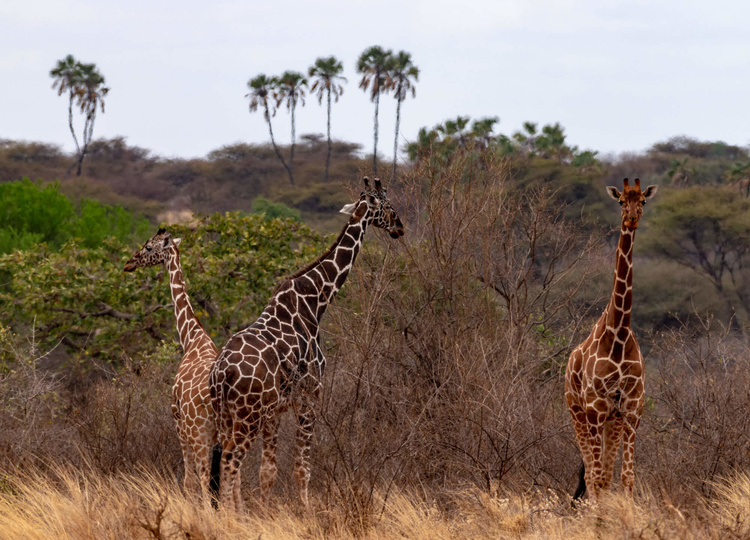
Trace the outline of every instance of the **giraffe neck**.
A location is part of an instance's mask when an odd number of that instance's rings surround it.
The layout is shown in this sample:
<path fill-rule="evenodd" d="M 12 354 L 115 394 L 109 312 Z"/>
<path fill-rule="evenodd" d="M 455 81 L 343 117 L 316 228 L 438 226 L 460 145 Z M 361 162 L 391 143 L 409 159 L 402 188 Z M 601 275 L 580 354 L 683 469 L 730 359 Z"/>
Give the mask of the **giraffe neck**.
<path fill-rule="evenodd" d="M 187 351 L 189 346 L 198 334 L 206 332 L 196 316 L 192 307 L 186 290 L 185 283 L 181 267 L 178 248 L 171 246 L 169 258 L 166 265 L 169 273 L 170 285 L 170 289 L 173 302 L 176 321 L 176 326 L 183 351 Z"/>
<path fill-rule="evenodd" d="M 605 313 L 607 326 L 617 329 L 622 327 L 629 328 L 631 321 L 632 297 L 632 281 L 633 277 L 632 266 L 632 261 L 635 230 L 627 228 L 622 224 L 621 232 L 617 247 L 616 262 L 612 295 Z"/>
<path fill-rule="evenodd" d="M 372 219 L 372 215 L 365 201 L 361 201 L 354 213 L 355 217 L 345 226 L 331 248 L 317 260 L 290 278 L 293 284 L 293 288 L 303 294 L 316 323 L 319 323 L 326 310 L 346 280 L 361 247 L 367 227 Z"/>

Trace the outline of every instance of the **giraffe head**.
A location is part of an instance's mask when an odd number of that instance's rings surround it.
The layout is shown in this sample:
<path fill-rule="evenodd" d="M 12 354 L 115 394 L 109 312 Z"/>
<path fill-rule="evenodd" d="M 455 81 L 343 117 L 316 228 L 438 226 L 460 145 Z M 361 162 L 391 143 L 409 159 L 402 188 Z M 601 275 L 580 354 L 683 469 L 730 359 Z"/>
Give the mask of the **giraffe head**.
<path fill-rule="evenodd" d="M 131 272 L 140 267 L 154 266 L 160 264 L 166 264 L 169 259 L 171 249 L 179 246 L 181 239 L 177 238 L 173 239 L 167 229 L 161 228 L 152 238 L 147 241 L 141 249 L 136 252 L 126 264 L 124 268 L 124 272 Z"/>
<path fill-rule="evenodd" d="M 622 210 L 622 224 L 627 228 L 632 230 L 637 229 L 639 220 L 643 211 L 643 207 L 648 199 L 652 198 L 657 192 L 658 186 L 651 185 L 641 192 L 640 179 L 635 179 L 635 186 L 629 186 L 629 181 L 625 177 L 623 190 L 621 193 L 615 186 L 609 186 L 606 188 L 608 193 L 611 198 L 618 201 Z"/>
<path fill-rule="evenodd" d="M 382 185 L 380 180 L 376 178 L 374 182 L 374 186 L 371 186 L 368 176 L 364 178 L 365 191 L 362 192 L 360 198 L 357 202 L 346 205 L 342 208 L 341 212 L 352 216 L 353 220 L 361 220 L 369 215 L 373 226 L 386 230 L 392 238 L 398 238 L 404 235 L 404 230 L 402 222 L 389 201 L 386 190 Z"/>

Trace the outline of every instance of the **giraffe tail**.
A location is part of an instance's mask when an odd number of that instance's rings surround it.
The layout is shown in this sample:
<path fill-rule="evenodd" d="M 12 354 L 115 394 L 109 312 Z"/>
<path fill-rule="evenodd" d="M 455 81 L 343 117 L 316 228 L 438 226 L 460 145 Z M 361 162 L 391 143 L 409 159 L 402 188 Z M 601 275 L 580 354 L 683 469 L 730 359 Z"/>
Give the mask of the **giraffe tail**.
<path fill-rule="evenodd" d="M 573 496 L 573 505 L 577 501 L 581 499 L 586 492 L 585 471 L 585 465 L 582 460 L 579 471 L 579 482 L 577 487 Z"/>
<path fill-rule="evenodd" d="M 218 508 L 220 481 L 220 467 L 222 455 L 222 447 L 221 443 L 217 443 L 212 450 L 209 489 L 213 508 Z"/>

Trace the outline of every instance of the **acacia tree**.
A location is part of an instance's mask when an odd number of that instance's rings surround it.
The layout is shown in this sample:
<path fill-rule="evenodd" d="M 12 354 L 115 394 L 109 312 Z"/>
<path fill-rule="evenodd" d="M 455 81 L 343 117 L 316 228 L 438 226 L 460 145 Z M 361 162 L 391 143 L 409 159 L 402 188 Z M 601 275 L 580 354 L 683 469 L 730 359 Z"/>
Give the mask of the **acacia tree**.
<path fill-rule="evenodd" d="M 271 121 L 271 117 L 276 115 L 276 105 L 272 102 L 269 106 L 269 99 L 272 95 L 276 82 L 274 77 L 269 78 L 264 74 L 260 74 L 249 80 L 247 84 L 250 91 L 245 97 L 250 98 L 249 111 L 254 112 L 262 107 L 264 118 L 268 125 L 272 146 L 276 155 L 284 167 L 288 174 L 292 185 L 294 184 L 291 168 L 287 164 L 275 142 Z"/>
<path fill-rule="evenodd" d="M 343 93 L 343 85 L 340 83 L 348 81 L 345 77 L 341 76 L 343 69 L 343 64 L 333 56 L 325 58 L 321 57 L 316 60 L 313 66 L 309 67 L 308 74 L 314 81 L 310 92 L 317 92 L 319 104 L 321 104 L 325 93 L 327 101 L 327 152 L 325 170 L 325 180 L 329 181 L 329 168 L 332 144 L 331 141 L 331 102 L 332 96 L 337 103 L 339 98 Z"/>
<path fill-rule="evenodd" d="M 396 170 L 398 147 L 398 137 L 400 122 L 400 116 L 401 102 L 411 93 L 415 98 L 415 88 L 414 83 L 418 81 L 419 69 L 412 63 L 411 54 L 401 50 L 397 55 L 391 57 L 387 64 L 388 85 L 394 92 L 394 96 L 397 101 L 395 134 L 393 158 L 393 169 L 392 178 L 395 179 L 396 175 Z"/>
<path fill-rule="evenodd" d="M 371 46 L 362 53 L 359 58 L 356 66 L 357 72 L 362 74 L 362 78 L 358 86 L 365 92 L 370 92 L 370 98 L 375 104 L 374 127 L 373 173 L 377 175 L 377 153 L 378 131 L 379 99 L 381 93 L 385 93 L 389 90 L 388 81 L 388 65 L 392 54 L 391 50 L 385 50 L 379 46 Z"/>
<path fill-rule="evenodd" d="M 69 127 L 76 146 L 77 164 L 77 176 L 81 176 L 82 163 L 92 140 L 96 113 L 99 107 L 104 114 L 104 97 L 109 92 L 109 88 L 105 86 L 105 81 L 95 64 L 84 64 L 77 60 L 72 55 L 68 55 L 63 59 L 58 61 L 56 66 L 50 71 L 50 75 L 54 80 L 52 87 L 57 88 L 59 96 L 67 91 L 69 99 Z M 85 118 L 82 136 L 82 145 L 80 144 L 73 125 L 73 105 L 74 101 Z"/>
<path fill-rule="evenodd" d="M 296 139 L 296 132 L 295 113 L 296 107 L 299 102 L 304 106 L 305 100 L 306 88 L 308 84 L 307 80 L 302 73 L 291 71 L 286 71 L 279 78 L 275 79 L 274 94 L 277 107 L 285 102 L 288 110 L 291 116 L 291 145 L 289 165 L 287 168 L 291 184 L 294 185 L 293 172 L 293 163 Z"/>
<path fill-rule="evenodd" d="M 654 254 L 673 261 L 707 278 L 712 284 L 715 290 L 725 301 L 729 310 L 740 318 L 735 323 L 745 324 L 750 320 L 750 284 L 746 270 L 750 264 L 750 201 L 738 193 L 720 187 L 706 186 L 692 186 L 684 189 L 672 190 L 665 194 L 648 221 L 641 246 L 646 253 Z"/>

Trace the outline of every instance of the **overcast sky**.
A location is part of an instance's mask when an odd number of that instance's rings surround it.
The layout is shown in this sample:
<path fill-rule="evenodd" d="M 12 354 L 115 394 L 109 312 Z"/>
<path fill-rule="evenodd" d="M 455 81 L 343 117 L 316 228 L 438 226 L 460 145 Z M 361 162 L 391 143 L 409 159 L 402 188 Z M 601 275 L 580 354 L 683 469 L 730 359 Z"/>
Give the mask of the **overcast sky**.
<path fill-rule="evenodd" d="M 410 52 L 421 72 L 416 97 L 403 103 L 400 144 L 414 139 L 418 129 L 459 115 L 500 117 L 499 132 L 512 133 L 526 120 L 542 123 L 560 122 L 566 129 L 569 143 L 607 153 L 645 149 L 655 142 L 679 134 L 745 146 L 750 144 L 748 93 L 750 85 L 750 3 L 725 1 L 487 0 L 276 1 L 203 1 L 5 0 L 0 3 L 0 138 L 54 142 L 72 151 L 73 145 L 67 126 L 67 102 L 51 88 L 50 69 L 67 54 L 98 65 L 111 90 L 106 100 L 106 114 L 98 116 L 94 137 L 125 136 L 129 142 L 163 156 L 199 157 L 228 143 L 268 141 L 268 132 L 261 113 L 248 113 L 246 82 L 258 73 L 278 74 L 288 69 L 306 71 L 318 56 L 334 55 L 343 61 L 348 83 L 341 101 L 333 107 L 333 137 L 360 143 L 371 152 L 373 106 L 357 85 L 356 58 L 370 44 Z M 298 113 L 298 134 L 325 131 L 325 111 L 312 96 Z M 381 151 L 392 156 L 395 121 L 395 99 L 386 96 L 381 103 Z M 289 116 L 283 108 L 273 120 L 279 142 L 289 142 Z"/>

